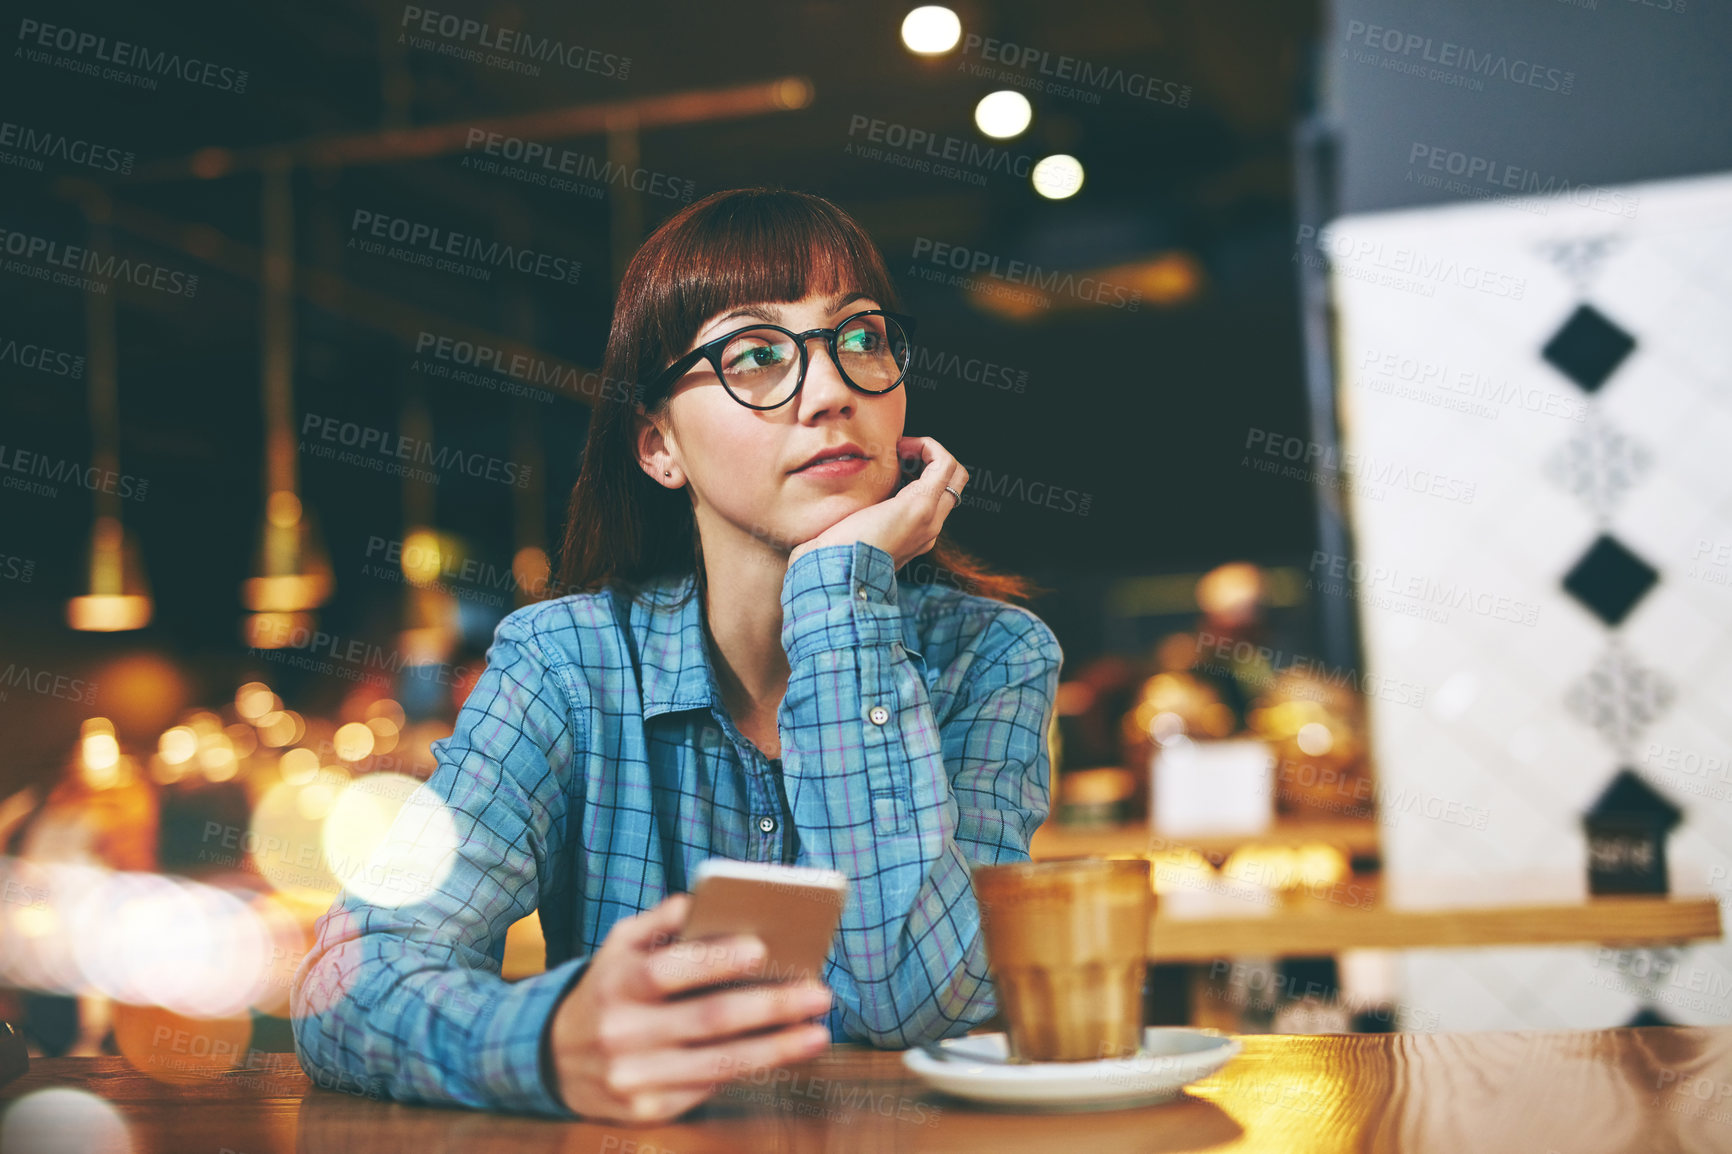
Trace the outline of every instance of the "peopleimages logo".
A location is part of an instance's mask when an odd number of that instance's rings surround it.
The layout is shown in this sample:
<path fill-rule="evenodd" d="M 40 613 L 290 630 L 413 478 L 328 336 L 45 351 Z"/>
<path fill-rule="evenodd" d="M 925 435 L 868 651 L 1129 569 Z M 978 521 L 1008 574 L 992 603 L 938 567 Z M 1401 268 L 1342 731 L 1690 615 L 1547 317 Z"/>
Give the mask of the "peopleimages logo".
<path fill-rule="evenodd" d="M 154 51 L 147 47 L 67 27 L 44 23 L 27 17 L 20 21 L 17 39 L 23 46 L 14 54 L 35 63 L 49 64 L 75 72 L 155 90 L 157 77 L 172 77 L 188 83 L 241 95 L 246 90 L 249 72 L 169 51 Z M 71 55 L 56 58 L 44 49 Z"/>
<path fill-rule="evenodd" d="M 977 356 L 968 356 L 943 350 L 923 342 L 913 348 L 906 382 L 913 386 L 928 389 L 936 388 L 940 377 L 950 378 L 1020 395 L 1026 391 L 1029 375 L 1028 370 L 1014 368 Z"/>
<path fill-rule="evenodd" d="M 1188 107 L 1192 93 L 1191 86 L 1116 67 L 1092 64 L 1088 61 L 1038 48 L 969 33 L 965 38 L 963 56 L 976 55 L 983 61 L 1003 65 L 1026 72 L 1032 68 L 1037 75 L 1020 84 L 1000 73 L 994 78 L 1054 95 L 1087 99 L 1092 103 L 1099 103 L 1097 94 L 1081 92 L 1080 87 L 1117 91 L 1131 97 L 1179 107 Z M 965 59 L 961 67 L 977 76 L 986 71 L 970 65 Z M 1043 81 L 1036 77 L 1052 77 Z"/>
<path fill-rule="evenodd" d="M 1439 283 L 1500 297 L 1521 300 L 1525 297 L 1526 279 L 1474 264 L 1417 250 L 1405 244 L 1389 244 L 1345 231 L 1335 225 L 1326 225 L 1321 232 L 1313 225 L 1299 225 L 1292 262 L 1345 277 L 1429 296 L 1434 296 Z"/>
<path fill-rule="evenodd" d="M 1584 423 L 1588 411 L 1586 401 L 1468 368 L 1453 368 L 1447 364 L 1368 346 L 1358 361 L 1354 384 L 1382 393 L 1495 421 L 1504 408 Z"/>
<path fill-rule="evenodd" d="M 32 342 L 21 342 L 14 338 L 0 337 L 0 364 L 8 364 L 57 376 L 81 379 L 85 368 L 85 356 L 57 350 Z"/>
<path fill-rule="evenodd" d="M 1632 219 L 1637 215 L 1639 197 L 1633 193 L 1541 174 L 1532 169 L 1421 142 L 1414 142 L 1410 148 L 1408 182 L 1476 196 L 1508 194 L 1512 196 L 1555 197 L 1573 205 Z M 1439 173 L 1460 179 L 1447 181 L 1431 173 Z M 1537 206 L 1543 215 L 1546 207 L 1543 203 Z M 1430 171 L 1415 173 L 1420 167 Z"/>
<path fill-rule="evenodd" d="M 58 497 L 58 485 L 71 485 L 92 492 L 104 492 L 125 499 L 144 501 L 149 487 L 148 479 L 49 455 L 0 442 L 0 487 L 47 497 Z"/>
<path fill-rule="evenodd" d="M 464 474 L 522 488 L 528 485 L 533 467 L 475 452 L 468 452 L 449 446 L 435 447 L 431 442 L 382 429 L 309 412 L 304 416 L 301 431 L 303 452 L 398 475 L 409 475 L 436 482 L 438 474 L 412 467 L 420 464 L 442 470 L 454 470 Z M 341 446 L 350 451 L 339 453 L 329 446 Z"/>
<path fill-rule="evenodd" d="M 47 159 L 88 168 L 101 172 L 112 172 L 126 175 L 131 173 L 135 158 L 132 152 L 55 132 L 7 121 L 0 121 L 0 163 L 39 172 L 44 169 L 43 160 Z"/>
<path fill-rule="evenodd" d="M 632 58 L 617 55 L 468 18 L 414 6 L 405 6 L 399 26 L 407 31 L 399 37 L 412 47 L 533 76 L 540 76 L 539 63 L 556 63 L 568 69 L 620 80 L 628 78 Z M 422 37 L 437 37 L 446 42 L 441 45 Z M 421 38 L 407 33 L 421 33 Z"/>
<path fill-rule="evenodd" d="M 1001 471 L 996 474 L 989 468 L 981 467 L 965 489 L 960 504 L 973 504 L 982 500 L 982 494 L 989 493 L 996 497 L 1019 501 L 1085 517 L 1089 515 L 1093 494 L 1039 480 L 1031 480 Z M 993 511 L 998 511 L 995 501 Z"/>
<path fill-rule="evenodd" d="M 95 704 L 96 684 L 79 679 L 71 678 L 53 671 L 10 663 L 0 673 L 0 689 L 21 689 L 41 695 L 84 704 Z"/>
<path fill-rule="evenodd" d="M 470 275 L 489 271 L 485 268 L 464 267 L 456 262 L 465 259 L 481 266 L 508 267 L 527 274 L 569 284 L 577 283 L 582 267 L 581 262 L 495 241 L 365 209 L 356 209 L 352 217 L 350 247 L 403 259 L 409 262 Z M 386 251 L 383 245 L 370 242 L 388 240 L 407 247 Z"/>
<path fill-rule="evenodd" d="M 695 196 L 695 182 L 640 167 L 627 166 L 593 155 L 473 127 L 466 134 L 465 151 L 508 163 L 500 164 L 467 154 L 462 164 L 486 172 L 500 172 L 525 182 L 550 187 L 559 191 L 600 191 L 610 184 L 654 197 L 687 203 Z"/>
<path fill-rule="evenodd" d="M 611 378 L 593 370 L 582 370 L 523 352 L 457 338 L 453 338 L 422 330 L 416 337 L 415 352 L 433 362 L 423 367 L 419 358 L 412 367 L 428 376 L 446 378 L 520 395 L 534 395 L 551 401 L 553 392 L 622 403 L 637 399 L 637 391 L 633 383 Z M 492 380 L 478 377 L 480 373 L 501 375 L 523 383 L 523 388 L 504 389 Z"/>
<path fill-rule="evenodd" d="M 149 262 L 120 257 L 80 245 L 70 245 L 47 238 L 0 227 L 0 253 L 20 259 L 5 262 L 4 271 L 68 287 L 105 294 L 109 286 L 103 282 L 125 281 L 138 286 L 190 298 L 196 295 L 198 276 Z"/>
<path fill-rule="evenodd" d="M 850 116 L 847 152 L 869 159 L 901 158 L 891 163 L 924 171 L 936 171 L 941 175 L 966 175 L 969 183 L 984 184 L 983 172 L 1027 178 L 1035 163 L 1031 156 L 980 142 L 856 113 Z M 889 155 L 866 145 L 882 145 L 893 151 Z"/>
<path fill-rule="evenodd" d="M 985 275 L 1013 284 L 1024 285 L 1052 295 L 1062 295 L 1136 312 L 1141 302 L 1141 291 L 1091 276 L 1060 270 L 1045 269 L 1038 265 L 1015 259 L 1003 261 L 994 253 L 916 236 L 911 256 L 935 266 L 946 267 L 971 275 Z"/>
<path fill-rule="evenodd" d="M 1372 486 L 1383 485 L 1471 505 L 1476 495 L 1476 484 L 1442 473 L 1306 439 L 1251 427 L 1244 446 L 1248 454 L 1240 462 L 1263 472 L 1352 489 L 1354 482 Z M 1371 489 L 1366 495 L 1381 500 L 1381 490 Z M 1282 462 L 1293 462 L 1283 469 Z"/>
<path fill-rule="evenodd" d="M 1359 63 L 1377 63 L 1389 70 L 1412 74 L 1482 91 L 1486 78 L 1568 95 L 1572 92 L 1575 73 L 1496 53 L 1479 51 L 1475 48 L 1357 20 L 1349 20 L 1345 38 L 1348 44 L 1374 50 L 1368 53 L 1353 47 L 1342 50 Z"/>

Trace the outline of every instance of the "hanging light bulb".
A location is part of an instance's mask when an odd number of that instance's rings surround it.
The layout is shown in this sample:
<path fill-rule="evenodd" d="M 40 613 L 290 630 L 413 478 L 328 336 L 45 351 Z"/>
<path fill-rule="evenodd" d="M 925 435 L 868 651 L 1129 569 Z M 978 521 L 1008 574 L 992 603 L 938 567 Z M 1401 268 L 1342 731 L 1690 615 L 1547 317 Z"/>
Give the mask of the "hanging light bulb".
<path fill-rule="evenodd" d="M 312 517 L 291 490 L 279 489 L 267 498 L 266 517 L 261 532 L 255 568 L 259 575 L 242 582 L 242 600 L 246 607 L 258 613 L 292 613 L 312 610 L 327 601 L 335 585 L 332 572 Z"/>
<path fill-rule="evenodd" d="M 299 498 L 296 447 L 293 430 L 292 231 L 291 169 L 281 166 L 266 169 L 263 182 L 263 272 L 261 283 L 263 408 L 265 415 L 265 516 L 261 526 L 253 576 L 242 583 L 241 601 L 251 611 L 242 628 L 247 643 L 254 648 L 290 648 L 312 633 L 315 621 L 312 611 L 329 599 L 334 589 L 333 573 L 314 518 Z"/>
<path fill-rule="evenodd" d="M 95 493 L 96 513 L 90 539 L 87 592 L 67 601 L 66 620 L 73 629 L 85 631 L 119 631 L 143 628 L 150 620 L 154 609 L 147 577 L 140 561 L 136 542 L 121 524 L 119 496 L 104 487 Z M 89 393 L 94 465 L 109 473 L 118 473 L 118 379 L 113 298 L 106 293 L 88 293 L 86 299 L 90 373 Z M 106 248 L 104 223 L 108 214 L 107 200 L 98 193 L 84 203 L 93 252 Z"/>
<path fill-rule="evenodd" d="M 84 631 L 122 631 L 142 628 L 151 620 L 153 604 L 146 575 L 138 557 L 137 545 L 116 516 L 99 516 L 93 526 L 88 567 L 90 592 L 69 599 L 66 610 L 67 621 L 71 628 Z"/>

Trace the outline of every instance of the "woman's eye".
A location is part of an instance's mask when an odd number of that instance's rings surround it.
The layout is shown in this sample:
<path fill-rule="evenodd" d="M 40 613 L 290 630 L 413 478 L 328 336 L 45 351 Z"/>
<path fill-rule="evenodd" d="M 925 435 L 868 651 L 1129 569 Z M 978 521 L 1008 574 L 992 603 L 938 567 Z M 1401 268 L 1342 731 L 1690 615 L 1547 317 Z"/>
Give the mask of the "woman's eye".
<path fill-rule="evenodd" d="M 782 352 L 776 345 L 762 344 L 733 350 L 728 358 L 726 367 L 730 370 L 748 370 L 770 366 L 781 363 L 783 359 Z"/>

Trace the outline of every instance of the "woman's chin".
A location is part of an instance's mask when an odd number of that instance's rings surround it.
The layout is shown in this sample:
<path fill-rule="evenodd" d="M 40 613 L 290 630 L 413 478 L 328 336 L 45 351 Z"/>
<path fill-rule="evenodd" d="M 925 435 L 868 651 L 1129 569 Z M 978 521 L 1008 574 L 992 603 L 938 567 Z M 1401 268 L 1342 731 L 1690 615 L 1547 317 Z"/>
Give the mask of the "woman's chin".
<path fill-rule="evenodd" d="M 815 526 L 820 533 L 846 517 L 875 504 L 860 492 L 831 494 L 811 502 L 808 516 L 801 521 L 803 526 Z"/>

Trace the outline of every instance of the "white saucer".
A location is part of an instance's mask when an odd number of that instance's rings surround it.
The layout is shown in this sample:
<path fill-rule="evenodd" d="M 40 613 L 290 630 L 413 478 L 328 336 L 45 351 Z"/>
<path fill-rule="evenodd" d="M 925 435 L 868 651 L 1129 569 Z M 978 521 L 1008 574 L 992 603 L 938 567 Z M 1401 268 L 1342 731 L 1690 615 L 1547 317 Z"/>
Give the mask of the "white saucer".
<path fill-rule="evenodd" d="M 960 1098 L 1001 1107 L 1041 1110 L 1111 1109 L 1160 1103 L 1175 1097 L 1183 1086 L 1214 1073 L 1241 1051 L 1241 1042 L 1217 1031 L 1175 1027 L 1145 1027 L 1143 1049 L 1132 1057 L 1087 1061 L 998 1065 L 990 1061 L 967 1061 L 968 1056 L 1003 1059 L 1008 1053 L 1007 1036 L 1000 1032 L 949 1039 L 938 1044 L 954 1058 L 940 1061 L 916 1047 L 903 1053 L 904 1064 L 934 1088 Z"/>

